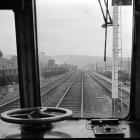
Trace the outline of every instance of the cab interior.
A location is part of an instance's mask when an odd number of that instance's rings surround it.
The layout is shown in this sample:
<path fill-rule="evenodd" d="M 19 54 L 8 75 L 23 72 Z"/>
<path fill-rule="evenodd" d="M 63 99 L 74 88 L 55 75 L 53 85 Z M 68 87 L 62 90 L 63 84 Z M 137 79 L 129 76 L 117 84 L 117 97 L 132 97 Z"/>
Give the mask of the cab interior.
<path fill-rule="evenodd" d="M 64 117 L 64 120 L 59 119 L 57 120 L 53 119 L 44 127 L 45 120 L 41 119 L 42 120 L 34 119 L 32 124 L 21 121 L 23 120 L 18 121 L 18 123 L 8 122 L 8 119 L 4 121 L 4 119 L 0 119 L 0 138 L 4 139 L 25 138 L 45 138 L 43 139 L 52 138 L 65 138 L 69 139 L 74 138 L 86 138 L 84 139 L 93 138 L 97 139 L 100 138 L 106 138 L 110 137 L 121 138 L 140 138 L 140 103 L 139 105 L 140 97 L 140 64 L 140 27 L 140 4 L 139 0 L 133 0 L 133 12 L 132 45 L 132 55 L 131 72 L 130 105 L 130 109 L 129 113 L 127 117 L 123 119 L 111 118 L 106 119 L 94 118 L 77 118 L 71 118 L 71 112 L 64 110 L 56 110 L 59 112 L 64 113 L 69 115 Z M 37 28 L 36 5 L 36 0 L 0 0 L 0 10 L 12 10 L 14 13 L 15 28 L 16 36 L 17 52 L 18 64 L 20 99 L 20 108 L 22 109 L 26 108 L 28 113 L 28 109 L 33 108 L 41 108 L 40 85 L 39 71 L 38 52 L 38 43 Z M 103 129 L 103 133 L 98 132 L 98 128 L 95 133 L 94 127 L 99 127 Z M 112 127 L 116 128 L 113 134 L 104 133 L 112 131 Z M 121 132 L 117 129 L 121 127 Z M 52 111 L 54 109 L 49 109 Z M 35 122 L 39 122 L 36 124 Z M 38 129 L 31 129 L 36 128 Z"/>

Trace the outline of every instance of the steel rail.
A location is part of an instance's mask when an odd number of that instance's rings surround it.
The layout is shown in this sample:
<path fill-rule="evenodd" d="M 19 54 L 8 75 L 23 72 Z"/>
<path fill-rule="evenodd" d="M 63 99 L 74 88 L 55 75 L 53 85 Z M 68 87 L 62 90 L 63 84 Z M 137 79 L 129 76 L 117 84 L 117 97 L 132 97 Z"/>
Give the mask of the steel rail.
<path fill-rule="evenodd" d="M 11 104 L 14 103 L 20 99 L 20 97 L 15 98 L 1 105 L 0 105 L 0 108 L 2 108 Z M 46 85 L 41 86 L 42 89 L 44 87 L 57 81 L 62 80 L 64 78 L 65 78 L 63 81 L 64 81 L 71 76 L 69 73 L 68 75 L 61 77 L 59 79 L 52 81 L 48 83 Z M 57 85 L 53 86 L 53 88 L 52 87 L 50 89 L 47 90 L 48 93 L 51 90 L 57 86 Z M 46 93 L 46 90 L 45 93 L 41 93 L 41 96 L 43 96 Z M 58 85 L 63 82 L 62 81 L 58 83 Z M 41 89 L 41 90 L 43 90 Z"/>
<path fill-rule="evenodd" d="M 72 86 L 77 78 L 79 74 L 79 72 L 72 81 L 65 92 L 64 93 L 63 95 L 56 106 L 57 109 L 62 102 L 64 98 L 69 91 Z"/>
<path fill-rule="evenodd" d="M 45 81 L 41 83 L 41 85 L 42 83 L 41 88 L 47 85 L 57 81 L 60 79 L 65 77 L 73 73 L 69 73 L 61 76 L 60 76 L 56 79 L 52 80 L 49 82 L 48 83 Z M 43 84 L 46 83 L 48 84 Z"/>
<path fill-rule="evenodd" d="M 18 98 L 15 98 L 1 105 L 0 104 L 0 108 L 4 107 L 18 100 L 19 98 L 20 100 L 20 97 L 16 97 Z"/>
<path fill-rule="evenodd" d="M 112 92 L 109 87 L 106 86 L 96 78 L 94 77 L 93 76 L 93 75 L 88 73 L 88 75 L 94 79 L 95 80 L 106 89 L 111 93 Z M 118 98 L 123 102 L 123 103 L 129 107 L 129 105 L 126 100 L 121 97 Z M 99 77 L 98 76 L 98 78 L 99 78 Z M 107 81 L 106 80 L 106 82 L 107 82 Z M 109 84 L 110 84 L 110 83 L 109 82 Z M 125 101 L 124 102 L 124 100 L 125 100 Z"/>
<path fill-rule="evenodd" d="M 113 83 L 109 80 L 110 79 L 106 80 L 103 78 L 93 73 L 92 74 L 98 77 L 106 82 L 110 83 L 111 84 Z M 129 94 L 131 93 L 126 90 L 127 89 L 122 88 L 122 90 L 119 86 L 119 89 L 128 94 Z"/>
<path fill-rule="evenodd" d="M 53 86 L 51 86 L 48 90 L 43 93 L 41 93 L 41 97 L 42 96 L 49 92 L 59 85 L 65 81 L 70 77 L 71 77 L 71 75 L 66 77 L 65 78 L 65 79 L 59 82 Z"/>
<path fill-rule="evenodd" d="M 111 85 L 113 84 L 110 82 L 111 81 L 106 80 L 99 76 L 95 74 L 91 73 L 93 75 L 96 77 L 97 77 L 107 83 Z M 124 97 L 119 96 L 120 100 L 129 107 L 129 104 Z M 127 93 L 128 96 L 130 94 L 127 90 L 119 88 L 119 90 L 120 90 L 125 93 Z M 109 89 L 111 88 L 107 88 L 111 91 L 109 92 L 113 92 Z M 105 86 L 104 84 L 103 86 Z"/>

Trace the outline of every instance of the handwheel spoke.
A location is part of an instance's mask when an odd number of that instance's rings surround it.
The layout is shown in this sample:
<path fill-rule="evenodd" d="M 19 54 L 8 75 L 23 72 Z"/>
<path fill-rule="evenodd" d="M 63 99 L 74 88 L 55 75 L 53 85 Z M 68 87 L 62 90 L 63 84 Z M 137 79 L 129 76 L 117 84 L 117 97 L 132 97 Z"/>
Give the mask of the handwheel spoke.
<path fill-rule="evenodd" d="M 21 118 L 28 118 L 28 114 L 12 114 L 14 115 L 9 115 L 10 117 Z"/>
<path fill-rule="evenodd" d="M 47 117 L 45 118 L 50 117 L 55 117 L 57 115 L 46 113 L 34 114 L 30 114 L 32 113 L 28 114 L 28 118 L 30 119 L 39 118 L 44 118 Z"/>
<path fill-rule="evenodd" d="M 35 110 L 28 114 L 28 118 L 30 119 L 39 118 L 50 117 L 54 117 L 57 115 L 52 114 L 49 112 L 44 112 L 47 111 L 47 108 L 41 108 L 37 107 L 36 109 L 35 107 Z"/>

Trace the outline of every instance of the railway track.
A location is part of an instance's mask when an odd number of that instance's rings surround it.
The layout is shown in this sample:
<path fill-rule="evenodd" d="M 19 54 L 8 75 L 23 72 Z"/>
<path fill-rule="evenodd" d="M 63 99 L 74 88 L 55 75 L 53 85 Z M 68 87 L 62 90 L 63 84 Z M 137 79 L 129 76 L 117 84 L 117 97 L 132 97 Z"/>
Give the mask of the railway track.
<path fill-rule="evenodd" d="M 63 95 L 62 94 L 60 99 L 60 97 L 57 97 L 58 98 L 54 100 L 55 104 L 53 104 L 53 107 L 60 107 L 69 109 L 73 111 L 73 118 L 93 118 L 95 115 L 99 117 L 106 116 L 109 114 L 103 115 L 104 113 L 103 108 L 104 105 L 100 102 L 100 105 L 99 104 L 98 99 L 94 99 L 95 95 L 95 92 L 97 92 L 98 88 L 100 88 L 100 86 L 96 87 L 97 88 L 94 93 L 93 93 L 92 89 L 89 88 L 89 86 L 86 86 L 89 84 L 85 78 L 85 76 L 87 79 L 90 77 L 86 77 L 86 75 L 86 73 L 82 72 L 80 72 L 79 75 L 74 78 L 69 85 L 65 91 Z M 100 110 L 96 109 L 96 108 L 96 106 L 94 106 L 95 102 L 98 102 L 95 104 L 101 107 L 97 107 L 98 108 L 102 108 L 102 111 L 99 109 Z M 107 101 L 105 97 L 105 102 Z M 51 93 L 54 94 L 58 94 L 56 93 Z M 59 98 L 59 102 L 57 99 Z M 107 106 L 106 108 L 108 108 Z M 94 110 L 98 110 L 96 111 Z"/>
<path fill-rule="evenodd" d="M 112 84 L 108 81 L 104 79 L 103 79 L 100 77 L 92 73 L 88 73 L 89 75 L 90 76 L 95 80 L 107 90 L 111 93 L 112 92 L 111 89 Z M 128 92 L 125 90 L 119 88 L 119 92 L 122 92 L 122 95 L 119 95 L 119 99 L 123 102 L 124 106 L 125 104 L 128 108 L 129 106 L 129 98 L 130 98 L 129 94 L 130 96 L 129 92 Z"/>
<path fill-rule="evenodd" d="M 60 107 L 69 109 L 73 111 L 73 118 L 82 118 L 86 116 L 87 117 L 92 117 L 92 116 L 94 113 L 92 109 L 91 109 L 93 106 L 93 102 L 91 102 L 89 101 L 92 96 L 90 93 L 86 92 L 85 91 L 85 73 L 83 72 L 81 72 L 72 79 L 68 84 L 66 84 L 67 87 L 63 89 L 57 87 L 58 89 L 48 94 L 45 94 L 46 98 L 44 96 L 45 101 L 43 101 L 44 105 L 42 106 L 56 107 Z M 61 86 L 62 87 L 65 85 Z M 45 102 L 46 100 L 46 104 Z"/>
<path fill-rule="evenodd" d="M 73 75 L 73 73 L 69 73 L 71 74 L 65 75 L 63 76 L 57 79 L 58 80 L 51 81 L 48 83 L 42 85 L 41 88 L 41 94 L 42 96 L 48 92 L 52 90 L 62 83 L 64 82 Z M 8 110 L 12 109 L 17 108 L 20 106 L 20 97 L 16 97 L 18 98 L 15 98 L 1 105 L 0 106 L 0 111 L 1 113 L 7 110 Z"/>
<path fill-rule="evenodd" d="M 101 110 L 98 108 L 102 108 L 103 104 L 102 105 L 100 100 L 98 103 L 98 99 L 94 99 L 96 98 L 96 93 L 99 92 L 98 89 L 97 89 L 94 91 L 91 89 L 90 89 L 92 85 L 90 86 L 86 86 L 90 83 L 88 82 L 86 83 L 85 81 L 91 81 L 86 79 L 92 78 L 89 79 L 93 78 L 96 82 L 93 83 L 93 84 L 97 82 L 98 83 L 104 87 L 104 88 L 110 92 L 111 92 L 111 85 L 106 82 L 100 78 L 95 76 L 90 73 L 80 72 L 78 72 L 74 74 L 73 73 L 66 76 L 62 77 L 58 80 L 52 81 L 46 84 L 43 84 L 42 88 L 41 86 L 41 98 L 42 106 L 54 107 L 58 108 L 58 107 L 70 109 L 73 111 L 73 117 L 76 118 L 81 118 L 91 116 L 89 117 L 97 116 Z M 0 107 L 0 112 L 1 112 L 18 107 L 19 107 L 19 97 L 1 106 Z M 127 104 L 125 100 L 121 99 L 126 106 Z M 108 101 L 105 99 L 103 99 L 103 101 Z M 95 84 L 96 87 L 99 84 Z M 99 88 L 101 87 L 99 86 L 95 88 Z M 103 113 L 101 113 L 101 116 L 103 116 Z M 106 93 L 103 94 L 106 96 Z M 102 93 L 101 89 L 100 88 L 101 93 Z M 97 98 L 101 96 L 99 94 L 99 96 Z"/>
<path fill-rule="evenodd" d="M 86 94 L 84 93 L 85 89 L 84 90 L 85 82 L 85 73 L 83 72 L 79 72 L 79 74 L 74 77 L 67 85 L 66 83 L 66 88 L 64 88 L 64 90 L 60 88 L 60 91 L 58 88 L 57 91 L 52 91 L 50 94 L 51 96 L 49 96 L 44 99 L 47 99 L 46 104 L 43 100 L 44 104 L 43 106 L 55 107 L 58 108 L 58 107 L 65 108 L 69 109 L 73 111 L 73 118 L 82 118 L 86 116 L 86 117 L 90 116 L 91 118 L 91 114 L 95 114 L 92 112 L 91 113 L 91 109 L 93 105 L 93 102 L 88 103 L 91 95 L 90 94 Z M 49 94 L 45 94 L 45 95 L 49 95 Z M 62 88 L 62 85 L 61 86 Z"/>
<path fill-rule="evenodd" d="M 72 110 L 74 115 L 73 117 L 81 117 L 79 118 L 83 117 L 83 73 L 80 73 L 80 74 L 76 76 L 72 82 L 70 84 L 67 89 L 64 93 L 60 100 L 56 106 L 56 107 L 60 107 L 70 109 Z"/>
<path fill-rule="evenodd" d="M 74 75 L 73 74 L 69 75 L 62 80 L 61 80 L 53 85 L 52 84 L 51 82 L 47 84 L 47 86 L 44 85 L 41 89 L 41 94 L 43 99 L 47 100 L 48 99 L 51 104 L 51 106 L 58 107 L 63 107 L 69 109 L 71 109 L 73 111 L 74 117 L 83 117 L 83 83 L 83 73 L 78 73 Z M 18 107 L 19 107 L 19 97 L 0 107 L 1 112 Z M 69 84 L 67 86 L 65 91 L 60 94 L 60 95 L 56 93 L 57 88 L 62 87 L 62 84 L 66 83 L 66 80 L 70 81 L 69 82 Z M 53 99 L 53 101 L 48 98 L 50 95 L 52 100 Z M 69 80 L 70 76 L 71 78 L 71 80 Z M 55 100 L 54 97 L 51 96 L 55 96 Z M 48 105 L 43 105 L 46 106 Z"/>
<path fill-rule="evenodd" d="M 98 77 L 104 81 L 108 83 L 110 83 L 111 86 L 112 84 L 112 83 L 111 79 L 109 79 L 103 76 L 96 73 L 97 74 L 93 73 L 91 74 L 96 75 L 94 76 Z M 120 89 L 128 95 L 129 93 L 130 95 L 130 93 L 129 89 L 127 89 L 123 87 L 120 88 L 119 86 L 119 90 Z"/>

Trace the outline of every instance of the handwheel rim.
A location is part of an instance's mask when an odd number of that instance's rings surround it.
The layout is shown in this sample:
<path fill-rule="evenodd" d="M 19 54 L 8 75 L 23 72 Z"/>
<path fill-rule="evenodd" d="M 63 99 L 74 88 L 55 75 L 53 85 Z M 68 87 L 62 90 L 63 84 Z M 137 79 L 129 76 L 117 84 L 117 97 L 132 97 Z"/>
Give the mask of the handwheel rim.
<path fill-rule="evenodd" d="M 68 109 L 61 108 L 49 107 L 39 107 L 44 110 L 46 109 L 47 111 L 50 110 L 62 113 L 63 111 L 64 113 L 64 114 L 57 116 L 45 118 L 35 118 L 31 119 L 27 118 L 21 118 L 11 117 L 10 115 L 14 114 L 15 113 L 21 113 L 33 111 L 35 110 L 35 108 L 31 108 L 17 109 L 11 110 L 1 113 L 1 119 L 6 122 L 12 123 L 23 124 L 45 124 L 53 122 L 55 122 L 67 119 L 71 117 L 72 115 L 72 111 Z"/>

